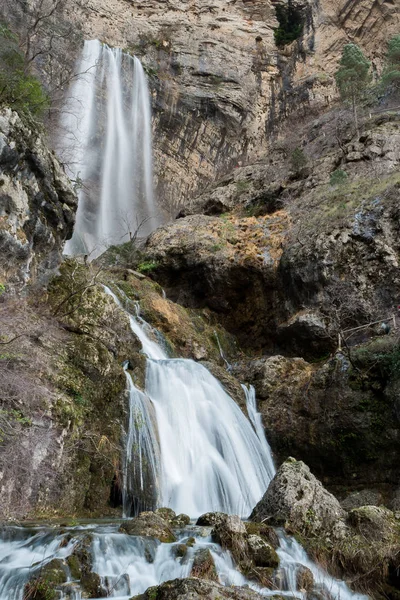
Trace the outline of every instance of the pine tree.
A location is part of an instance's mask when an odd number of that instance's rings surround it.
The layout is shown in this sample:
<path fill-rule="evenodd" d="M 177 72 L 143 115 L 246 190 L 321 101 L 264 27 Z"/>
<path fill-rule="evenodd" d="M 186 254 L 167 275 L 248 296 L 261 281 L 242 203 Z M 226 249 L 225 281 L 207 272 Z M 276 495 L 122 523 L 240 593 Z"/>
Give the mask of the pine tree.
<path fill-rule="evenodd" d="M 400 35 L 395 35 L 388 43 L 388 48 L 386 56 L 386 64 L 382 76 L 382 82 L 385 88 L 391 87 L 400 91 Z"/>
<path fill-rule="evenodd" d="M 348 44 L 344 46 L 339 68 L 335 74 L 336 82 L 340 92 L 342 99 L 350 101 L 352 106 L 354 119 L 357 135 L 359 138 L 359 132 L 357 106 L 371 80 L 370 71 L 371 63 L 367 60 L 362 51 L 356 44 Z"/>

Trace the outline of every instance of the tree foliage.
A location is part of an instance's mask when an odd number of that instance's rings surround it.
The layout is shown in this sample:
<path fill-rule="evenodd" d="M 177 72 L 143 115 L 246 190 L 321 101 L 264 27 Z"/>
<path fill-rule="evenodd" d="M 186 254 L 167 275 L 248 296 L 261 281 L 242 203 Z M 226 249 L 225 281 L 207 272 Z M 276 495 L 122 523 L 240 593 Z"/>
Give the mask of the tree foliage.
<path fill-rule="evenodd" d="M 7 105 L 21 113 L 30 113 L 36 116 L 40 116 L 48 105 L 48 98 L 40 82 L 30 71 L 26 63 L 24 55 L 18 44 L 18 39 L 5 24 L 0 22 L 0 105 L 3 104 Z"/>
<path fill-rule="evenodd" d="M 371 64 L 364 55 L 361 49 L 355 44 L 348 44 L 344 46 L 338 70 L 335 75 L 336 82 L 342 98 L 351 102 L 356 129 L 358 134 L 358 125 L 357 106 L 364 94 L 371 80 L 370 68 Z"/>
<path fill-rule="evenodd" d="M 390 87 L 400 90 L 400 34 L 393 37 L 388 43 L 388 47 L 386 57 L 386 62 L 382 77 L 382 82 L 385 88 Z"/>

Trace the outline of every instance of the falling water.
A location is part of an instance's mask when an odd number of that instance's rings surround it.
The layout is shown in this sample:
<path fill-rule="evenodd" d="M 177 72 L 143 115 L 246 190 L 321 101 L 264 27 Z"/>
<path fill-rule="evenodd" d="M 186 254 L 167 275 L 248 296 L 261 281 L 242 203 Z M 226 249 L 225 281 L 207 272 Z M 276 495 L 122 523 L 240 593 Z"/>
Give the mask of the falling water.
<path fill-rule="evenodd" d="M 131 375 L 126 371 L 127 387 L 129 398 L 129 421 L 125 444 L 125 452 L 123 462 L 123 516 L 127 517 L 143 510 L 153 510 L 158 504 L 158 494 L 159 484 L 158 479 L 160 468 L 159 446 L 153 424 L 152 409 L 149 398 L 134 385 Z"/>
<path fill-rule="evenodd" d="M 161 502 L 179 512 L 186 512 L 192 516 L 197 516 L 210 510 L 236 514 L 247 517 L 256 503 L 261 498 L 273 475 L 270 469 L 271 461 L 250 423 L 238 406 L 206 368 L 191 360 L 176 359 L 172 360 L 147 360 L 146 391 L 155 406 L 161 451 Z"/>
<path fill-rule="evenodd" d="M 69 166 L 69 175 L 77 183 L 79 200 L 75 229 L 72 239 L 66 243 L 65 254 L 85 254 L 94 258 L 112 244 L 120 244 L 130 239 L 141 224 L 140 234 L 148 234 L 157 224 L 155 214 L 152 177 L 151 118 L 148 84 L 140 61 L 116 48 L 112 48 L 95 40 L 85 42 L 75 82 L 70 91 L 62 117 L 62 141 L 60 150 L 65 161 Z"/>
<path fill-rule="evenodd" d="M 143 351 L 148 357 L 147 365 L 145 397 L 149 397 L 155 411 L 160 450 L 159 495 L 161 505 L 170 507 L 177 512 L 184 512 L 194 517 L 211 510 L 241 515 L 247 517 L 256 503 L 260 500 L 274 473 L 274 469 L 269 448 L 264 437 L 260 438 L 234 400 L 229 396 L 216 378 L 202 365 L 191 360 L 169 359 L 155 339 L 151 339 L 152 330 L 140 316 L 129 314 L 131 328 L 142 344 Z M 108 287 L 104 289 L 120 306 L 120 301 Z M 143 414 L 142 418 L 146 423 L 151 421 L 150 415 Z M 141 448 L 152 450 L 149 445 Z M 152 457 L 148 457 L 147 462 L 151 462 Z"/>

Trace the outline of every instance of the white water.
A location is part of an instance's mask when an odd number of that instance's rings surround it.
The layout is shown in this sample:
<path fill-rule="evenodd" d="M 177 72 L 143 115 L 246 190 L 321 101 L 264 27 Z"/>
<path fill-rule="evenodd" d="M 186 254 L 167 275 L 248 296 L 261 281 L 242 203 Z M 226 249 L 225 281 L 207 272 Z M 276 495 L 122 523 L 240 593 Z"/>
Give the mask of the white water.
<path fill-rule="evenodd" d="M 158 504 L 158 498 L 160 463 L 159 446 L 154 428 L 149 398 L 134 385 L 131 375 L 126 372 L 127 386 L 129 397 L 129 421 L 125 444 L 125 453 L 123 463 L 123 516 L 127 517 L 141 511 L 154 509 Z"/>
<path fill-rule="evenodd" d="M 66 243 L 65 254 L 87 254 L 92 260 L 112 244 L 121 244 L 132 237 L 140 223 L 146 220 L 139 231 L 140 235 L 148 234 L 157 224 L 153 190 L 150 95 L 145 75 L 140 61 L 116 48 L 110 48 L 96 40 L 85 42 L 75 81 L 70 90 L 62 116 L 63 133 L 59 151 L 68 165 L 70 177 L 83 185 L 78 193 L 79 202 L 73 238 Z"/>
<path fill-rule="evenodd" d="M 202 365 L 191 360 L 179 359 L 169 359 L 156 340 L 150 338 L 151 329 L 140 316 L 129 315 L 132 330 L 141 342 L 143 351 L 148 356 L 145 394 L 151 401 L 155 409 L 157 428 L 160 445 L 160 482 L 159 497 L 162 506 L 168 506 L 178 513 L 184 512 L 194 518 L 208 511 L 220 511 L 247 517 L 255 505 L 261 498 L 274 474 L 274 468 L 269 447 L 264 435 L 260 436 L 235 402 L 226 392 L 217 379 Z M 105 289 L 121 307 L 119 300 L 111 290 Z"/>
<path fill-rule="evenodd" d="M 62 534 L 55 529 L 38 528 L 31 532 L 22 528 L 11 527 L 3 529 L 0 539 L 0 600 L 22 600 L 24 585 L 32 575 L 53 558 L 61 559 L 67 576 L 67 583 L 59 587 L 59 599 L 83 599 L 79 582 L 73 581 L 65 559 L 72 553 L 82 536 L 91 536 L 92 570 L 100 575 L 104 594 L 117 600 L 128 600 L 134 595 L 142 593 L 148 588 L 168 580 L 190 576 L 194 555 L 197 550 L 207 548 L 211 551 L 216 567 L 220 583 L 227 586 L 247 586 L 266 597 L 278 594 L 285 597 L 306 600 L 306 595 L 296 588 L 296 572 L 301 564 L 312 570 L 317 587 L 328 593 L 327 598 L 338 600 L 366 600 L 365 596 L 352 593 L 344 583 L 329 576 L 309 560 L 303 549 L 292 539 L 278 531 L 281 546 L 278 550 L 282 583 L 279 592 L 264 588 L 247 579 L 236 568 L 229 553 L 222 550 L 218 544 L 212 542 L 206 529 L 190 527 L 182 532 L 177 542 L 172 544 L 164 544 L 152 539 L 129 536 L 118 532 L 118 525 L 89 525 L 69 529 Z M 194 547 L 188 547 L 187 554 L 182 558 L 176 557 L 176 545 L 187 543 L 188 537 L 195 537 Z"/>
<path fill-rule="evenodd" d="M 161 451 L 161 485 L 160 496 L 162 505 L 170 506 L 177 512 L 187 512 L 192 518 L 209 511 L 220 511 L 247 517 L 264 492 L 273 475 L 270 458 L 251 425 L 240 409 L 215 378 L 204 366 L 191 360 L 176 359 L 172 360 L 147 360 L 146 392 L 155 406 Z"/>

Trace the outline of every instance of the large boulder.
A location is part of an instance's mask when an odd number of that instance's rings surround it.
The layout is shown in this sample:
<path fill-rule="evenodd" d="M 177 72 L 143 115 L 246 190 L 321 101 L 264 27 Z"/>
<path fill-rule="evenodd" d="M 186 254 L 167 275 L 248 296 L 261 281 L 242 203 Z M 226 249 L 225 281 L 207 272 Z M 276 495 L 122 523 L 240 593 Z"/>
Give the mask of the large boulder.
<path fill-rule="evenodd" d="M 169 524 L 159 515 L 152 512 L 141 512 L 138 517 L 122 523 L 119 529 L 120 533 L 125 533 L 129 535 L 155 538 L 165 543 L 170 543 L 176 541 L 176 538 Z"/>
<path fill-rule="evenodd" d="M 64 243 L 72 234 L 77 206 L 77 197 L 71 183 L 53 153 L 49 150 L 43 134 L 39 132 L 37 125 L 22 120 L 16 112 L 3 108 L 0 113 L 0 283 L 9 287 L 19 289 L 27 283 L 44 282 L 55 272 L 60 262 Z"/>
<path fill-rule="evenodd" d="M 303 463 L 290 457 L 280 468 L 272 481 L 263 497 L 254 509 L 251 515 L 251 519 L 257 521 L 268 519 L 269 523 L 277 525 L 285 525 L 287 529 L 309 535 L 315 535 L 328 532 L 339 539 L 345 535 L 345 526 L 344 522 L 345 512 L 336 498 L 325 489 L 317 478 L 311 473 L 309 468 Z"/>

